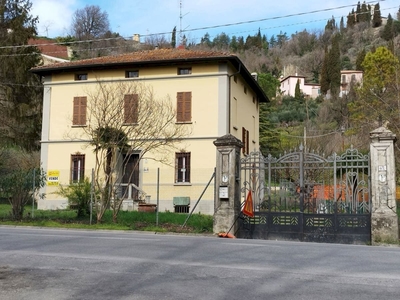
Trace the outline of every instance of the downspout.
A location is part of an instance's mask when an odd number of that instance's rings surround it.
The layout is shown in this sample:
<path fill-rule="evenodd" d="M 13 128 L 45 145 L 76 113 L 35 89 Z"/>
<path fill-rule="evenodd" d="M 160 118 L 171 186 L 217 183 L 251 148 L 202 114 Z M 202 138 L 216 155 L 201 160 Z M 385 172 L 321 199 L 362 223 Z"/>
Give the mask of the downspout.
<path fill-rule="evenodd" d="M 242 64 L 240 62 L 237 72 L 230 75 L 228 75 L 228 121 L 227 119 L 228 127 L 228 134 L 232 133 L 231 132 L 231 77 L 235 76 L 235 75 L 240 73 Z"/>

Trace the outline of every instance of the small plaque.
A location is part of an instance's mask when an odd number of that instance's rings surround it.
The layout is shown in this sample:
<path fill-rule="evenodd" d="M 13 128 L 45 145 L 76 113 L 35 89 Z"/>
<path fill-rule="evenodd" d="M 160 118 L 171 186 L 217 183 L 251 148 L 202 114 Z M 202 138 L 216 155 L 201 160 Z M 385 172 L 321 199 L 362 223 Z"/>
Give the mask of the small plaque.
<path fill-rule="evenodd" d="M 219 198 L 226 199 L 230 198 L 229 197 L 228 192 L 228 187 L 219 187 Z"/>
<path fill-rule="evenodd" d="M 378 167 L 378 171 L 386 171 L 386 165 L 379 165 Z"/>

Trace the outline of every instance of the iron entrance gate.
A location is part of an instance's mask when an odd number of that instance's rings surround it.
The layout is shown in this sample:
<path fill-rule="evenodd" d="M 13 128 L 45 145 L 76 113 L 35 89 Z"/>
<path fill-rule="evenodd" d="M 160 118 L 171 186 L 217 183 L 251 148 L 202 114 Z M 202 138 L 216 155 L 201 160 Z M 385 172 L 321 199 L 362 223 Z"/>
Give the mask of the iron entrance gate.
<path fill-rule="evenodd" d="M 304 151 L 302 146 L 298 151 L 288 153 L 278 158 L 264 157 L 258 152 L 253 152 L 241 161 L 242 181 L 242 196 L 243 202 L 251 192 L 254 206 L 254 217 L 243 216 L 239 221 L 238 237 L 260 239 L 291 239 L 305 241 L 343 243 L 369 243 L 371 238 L 371 221 L 370 186 L 369 181 L 370 175 L 369 156 L 359 153 L 356 149 L 350 148 L 343 154 L 339 156 L 335 154 L 326 158 L 317 154 Z"/>

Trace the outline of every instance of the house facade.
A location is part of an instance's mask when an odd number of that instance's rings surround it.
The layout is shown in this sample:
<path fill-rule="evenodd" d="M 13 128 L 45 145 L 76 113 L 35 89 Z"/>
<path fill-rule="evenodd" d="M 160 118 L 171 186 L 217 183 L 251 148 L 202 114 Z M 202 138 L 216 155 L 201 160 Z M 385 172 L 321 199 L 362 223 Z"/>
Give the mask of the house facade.
<path fill-rule="evenodd" d="M 315 98 L 320 95 L 320 86 L 319 84 L 307 83 L 305 81 L 305 77 L 303 76 L 294 75 L 294 76 L 290 75 L 289 76 L 283 77 L 281 78 L 280 83 L 280 90 L 282 94 L 282 96 L 294 96 L 295 94 L 295 89 L 298 82 L 299 82 L 300 92 L 304 94 L 307 97 L 311 98 Z"/>
<path fill-rule="evenodd" d="M 340 97 L 348 94 L 350 90 L 351 84 L 362 83 L 363 75 L 363 71 L 351 70 L 343 70 L 342 69 L 341 74 Z"/>
<path fill-rule="evenodd" d="M 282 96 L 295 96 L 295 89 L 298 82 L 299 82 L 300 91 L 307 97 L 312 98 L 316 98 L 321 94 L 320 89 L 320 85 L 313 83 L 305 83 L 305 76 L 290 75 L 285 77 L 281 77 L 280 84 L 280 89 Z M 339 96 L 341 97 L 349 92 L 351 84 L 359 83 L 360 84 L 362 83 L 363 73 L 362 71 L 352 70 L 341 70 L 341 78 L 340 91 Z"/>
<path fill-rule="evenodd" d="M 213 181 L 208 185 L 213 174 L 216 163 L 216 149 L 213 143 L 217 138 L 230 133 L 244 142 L 242 156 L 259 148 L 259 113 L 260 103 L 269 101 L 254 78 L 245 67 L 237 56 L 224 53 L 170 49 L 149 50 L 120 55 L 54 64 L 35 68 L 33 72 L 42 77 L 44 87 L 42 136 L 41 141 L 41 164 L 48 176 L 46 185 L 42 191 L 46 196 L 38 201 L 38 209 L 54 209 L 67 207 L 67 200 L 56 193 L 60 185 L 67 185 L 72 181 L 86 177 L 90 178 L 92 170 L 96 164 L 94 152 L 89 139 L 79 138 L 88 122 L 86 102 L 99 83 L 118 84 L 127 82 L 140 82 L 151 88 L 157 96 L 169 98 L 176 111 L 175 123 L 190 127 L 190 134 L 180 141 L 176 151 L 170 151 L 165 155 L 170 158 L 162 162 L 154 158 L 159 154 L 156 148 L 140 159 L 133 179 L 124 183 L 125 188 L 138 191 L 145 196 L 146 202 L 154 204 L 158 201 L 160 211 L 174 211 L 176 205 L 187 205 L 193 207 L 198 198 L 203 194 L 202 199 L 196 207 L 196 212 L 214 214 L 214 190 Z M 135 193 L 130 193 L 123 205 L 128 209 L 137 209 Z M 127 99 L 134 100 L 134 95 L 128 95 Z"/>

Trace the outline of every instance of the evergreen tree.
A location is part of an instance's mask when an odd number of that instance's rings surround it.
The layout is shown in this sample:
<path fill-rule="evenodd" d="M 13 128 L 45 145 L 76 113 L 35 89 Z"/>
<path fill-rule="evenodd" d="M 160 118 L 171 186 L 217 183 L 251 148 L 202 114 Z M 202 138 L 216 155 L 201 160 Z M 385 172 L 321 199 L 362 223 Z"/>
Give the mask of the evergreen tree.
<path fill-rule="evenodd" d="M 347 28 L 353 28 L 356 23 L 356 15 L 354 11 L 354 8 L 351 13 L 350 12 L 348 16 L 347 17 Z"/>
<path fill-rule="evenodd" d="M 358 22 L 368 22 L 368 16 L 369 12 L 366 4 L 365 2 L 365 0 L 361 6 L 361 10 L 359 15 L 358 16 Z"/>
<path fill-rule="evenodd" d="M 361 7 L 360 2 L 358 2 L 356 8 L 356 23 L 359 23 L 360 21 Z"/>
<path fill-rule="evenodd" d="M 324 59 L 322 65 L 321 73 L 320 84 L 321 93 L 324 95 L 326 95 L 329 89 L 330 83 L 328 71 L 328 50 L 326 46 L 325 48 L 325 52 Z"/>
<path fill-rule="evenodd" d="M 300 83 L 300 79 L 298 79 L 296 83 L 295 90 L 295 96 L 293 96 L 297 99 L 300 99 L 301 97 Z"/>
<path fill-rule="evenodd" d="M 391 14 L 389 14 L 388 17 L 387 22 L 384 27 L 381 33 L 381 38 L 385 39 L 383 40 L 389 41 L 393 39 L 394 37 L 394 32 L 393 19 L 391 16 Z"/>
<path fill-rule="evenodd" d="M 358 54 L 356 60 L 356 70 L 362 71 L 364 70 L 362 64 L 366 55 L 366 53 L 365 49 L 362 49 Z"/>
<path fill-rule="evenodd" d="M 2 120 L 0 135 L 0 141 L 17 145 L 31 151 L 39 148 L 39 144 L 41 129 L 41 121 L 43 88 L 39 78 L 35 75 L 29 72 L 30 69 L 40 64 L 40 52 L 35 46 L 28 46 L 28 40 L 32 38 L 36 35 L 36 25 L 38 21 L 37 17 L 30 15 L 32 4 L 30 0 L 22 0 L 18 1 L 10 0 L 0 0 L 0 45 L 3 45 L 0 49 L 0 117 Z"/>
<path fill-rule="evenodd" d="M 341 75 L 340 73 L 341 69 L 340 55 L 339 40 L 339 36 L 337 33 L 332 39 L 332 45 L 328 55 L 328 67 L 329 65 L 328 71 L 328 75 L 330 82 L 330 86 L 331 94 L 334 95 L 338 95 L 340 89 Z"/>
<path fill-rule="evenodd" d="M 176 25 L 173 29 L 172 34 L 171 43 L 171 47 L 174 48 L 176 47 Z"/>
<path fill-rule="evenodd" d="M 229 46 L 231 51 L 236 52 L 238 51 L 238 43 L 237 38 L 236 36 L 232 36 L 231 41 Z"/>
<path fill-rule="evenodd" d="M 340 22 L 340 33 L 343 34 L 344 33 L 346 28 L 345 28 L 343 16 L 342 15 Z"/>
<path fill-rule="evenodd" d="M 373 19 L 372 20 L 372 25 L 374 28 L 379 27 L 382 25 L 382 19 L 380 9 L 379 3 L 377 3 L 374 7 Z"/>

